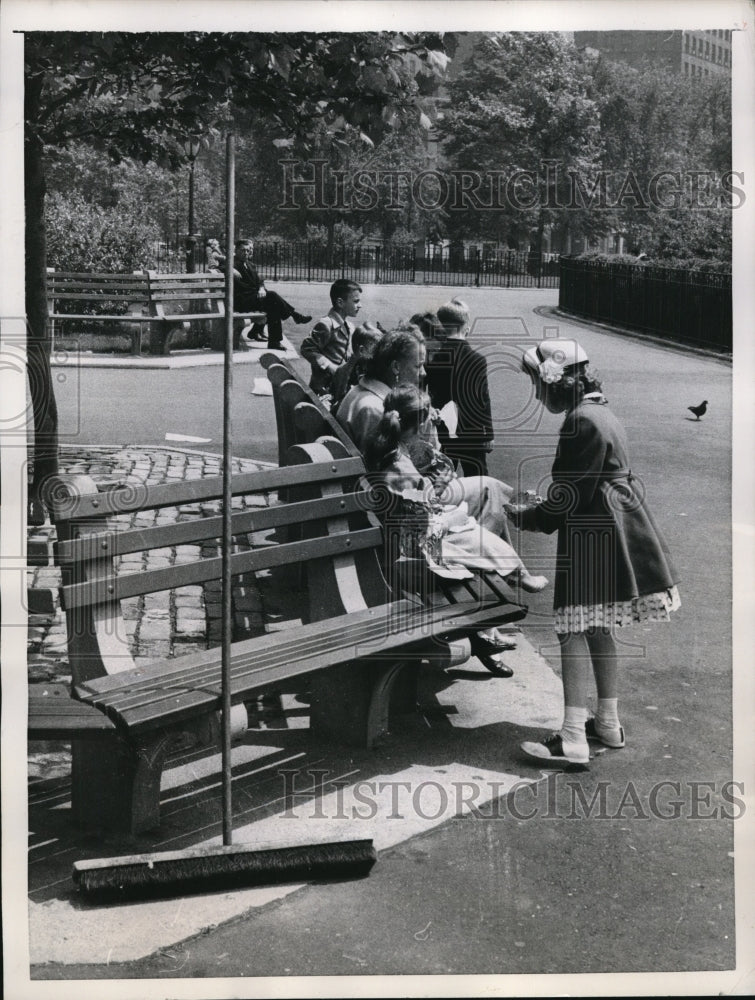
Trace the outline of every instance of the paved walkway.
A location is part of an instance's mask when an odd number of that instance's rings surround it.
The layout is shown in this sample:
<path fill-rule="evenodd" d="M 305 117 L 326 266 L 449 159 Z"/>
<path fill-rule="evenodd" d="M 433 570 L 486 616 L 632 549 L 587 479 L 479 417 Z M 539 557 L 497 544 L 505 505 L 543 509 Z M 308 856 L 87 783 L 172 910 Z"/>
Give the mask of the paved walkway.
<path fill-rule="evenodd" d="M 537 771 L 521 775 L 513 740 L 500 741 L 500 728 L 517 723 L 554 724 L 559 709 L 560 682 L 520 633 L 516 652 L 508 654 L 517 674 L 512 680 L 491 677 L 474 659 L 462 668 L 426 678 L 428 707 L 380 749 L 364 751 L 330 747 L 313 740 L 308 732 L 308 704 L 294 695 L 266 696 L 247 706 L 249 730 L 234 750 L 235 843 L 309 843 L 368 836 L 382 852 L 470 810 L 458 789 L 475 788 L 475 809 L 519 785 L 537 780 Z M 70 822 L 70 745 L 56 740 L 29 744 L 29 874 L 31 962 L 42 979 L 44 963 L 111 963 L 143 958 L 303 887 L 286 885 L 191 897 L 190 907 L 171 900 L 116 907 L 80 903 L 70 878 L 71 862 L 77 859 L 220 843 L 219 754 L 174 759 L 163 775 L 163 818 L 160 830 L 145 838 L 90 838 L 75 829 Z M 210 583 L 122 601 L 126 635 L 135 661 L 177 656 L 220 644 L 220 583 Z M 219 456 L 178 449 L 136 447 L 62 449 L 61 471 L 87 474 L 98 484 L 156 483 L 220 475 Z M 46 564 L 30 570 L 30 585 L 47 590 L 53 607 L 46 613 L 29 616 L 29 682 L 70 682 L 64 616 L 57 601 L 58 569 Z M 242 576 L 234 581 L 234 639 L 298 624 L 297 594 L 265 593 L 265 582 Z M 132 526 L 217 515 L 220 501 L 121 516 Z M 194 546 L 177 546 L 158 552 L 122 556 L 123 568 L 168 566 L 196 557 Z M 427 798 L 396 815 L 394 795 L 407 788 Z M 41 556 L 52 540 L 53 528 L 32 528 L 31 549 Z M 361 817 L 365 786 L 375 793 L 368 822 Z M 234 472 L 255 471 L 261 463 L 236 458 Z M 295 811 L 285 797 L 284 780 L 295 781 Z"/>

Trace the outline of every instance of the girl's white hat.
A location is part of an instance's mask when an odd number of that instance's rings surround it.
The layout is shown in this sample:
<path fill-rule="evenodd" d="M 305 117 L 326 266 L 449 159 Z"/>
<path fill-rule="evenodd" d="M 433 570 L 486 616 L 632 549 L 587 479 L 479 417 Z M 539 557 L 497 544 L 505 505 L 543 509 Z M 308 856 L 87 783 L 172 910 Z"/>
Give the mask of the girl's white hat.
<path fill-rule="evenodd" d="M 523 369 L 529 374 L 536 374 L 545 382 L 559 382 L 566 369 L 588 362 L 587 354 L 581 346 L 575 340 L 548 339 L 524 352 L 522 363 Z"/>

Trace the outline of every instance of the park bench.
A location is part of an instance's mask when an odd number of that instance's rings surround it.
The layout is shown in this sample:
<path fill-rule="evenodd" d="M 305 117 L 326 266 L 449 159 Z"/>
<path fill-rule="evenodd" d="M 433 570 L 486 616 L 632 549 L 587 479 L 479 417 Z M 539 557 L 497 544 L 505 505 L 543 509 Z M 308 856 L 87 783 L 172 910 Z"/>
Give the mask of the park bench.
<path fill-rule="evenodd" d="M 216 350 L 222 350 L 224 345 L 224 328 L 221 322 L 225 315 L 225 276 L 222 272 L 161 274 L 155 271 L 147 271 L 150 315 L 159 322 L 152 354 L 170 354 L 170 338 L 179 330 L 189 331 L 191 323 L 203 325 L 209 330 L 209 346 Z M 263 312 L 235 312 L 233 317 L 248 319 L 253 323 L 265 324 L 267 315 Z"/>
<path fill-rule="evenodd" d="M 322 436 L 332 436 L 342 443 L 347 453 L 355 457 L 361 456 L 359 450 L 339 423 L 290 362 L 269 351 L 262 355 L 260 361 L 272 386 L 279 451 L 279 464 L 284 464 L 286 455 L 293 444 L 312 443 Z"/>
<path fill-rule="evenodd" d="M 72 321 L 97 328 L 102 324 L 116 324 L 115 330 L 131 337 L 133 355 L 142 354 L 142 329 L 145 323 L 151 326 L 149 341 L 151 354 L 170 354 L 171 341 L 179 330 L 188 333 L 194 329 L 198 334 L 196 342 L 222 351 L 224 342 L 224 315 L 225 275 L 217 272 L 178 274 L 162 274 L 149 270 L 127 274 L 97 274 L 66 272 L 48 269 L 48 299 L 53 343 L 60 324 Z M 235 312 L 235 317 L 263 323 L 267 319 L 263 312 Z"/>
<path fill-rule="evenodd" d="M 91 325 L 116 324 L 116 329 L 131 337 L 133 354 L 141 354 L 142 324 L 152 322 L 147 312 L 148 296 L 148 279 L 146 273 L 114 274 L 68 272 L 47 268 L 48 309 L 53 348 L 63 324 L 73 321 L 78 325 L 85 324 L 87 329 Z"/>
<path fill-rule="evenodd" d="M 478 579 L 448 584 L 444 591 L 423 595 L 390 591 L 381 569 L 385 537 L 363 484 L 364 464 L 333 437 L 291 448 L 283 467 L 233 476 L 233 498 L 252 498 L 253 507 L 232 513 L 236 549 L 231 561 L 234 576 L 264 572 L 295 576 L 304 568 L 307 595 L 299 626 L 232 643 L 232 703 L 237 707 L 271 689 L 309 692 L 311 729 L 315 735 L 371 747 L 387 729 L 392 691 L 398 676 L 428 662 L 442 668 L 469 657 L 468 634 L 491 622 L 518 621 L 525 613 L 505 584 Z M 74 708 L 55 711 L 49 696 L 30 700 L 29 733 L 36 740 L 67 733 L 72 743 L 72 807 L 78 824 L 136 833 L 158 826 L 161 771 L 168 755 L 178 749 L 214 746 L 221 699 L 219 648 L 136 666 L 128 648 L 120 601 L 221 578 L 221 560 L 217 554 L 151 570 L 129 573 L 119 561 L 126 554 L 193 544 L 210 544 L 216 554 L 222 519 L 212 515 L 185 522 L 123 528 L 125 516 L 222 498 L 222 478 L 203 479 L 146 487 L 128 485 L 99 491 L 88 476 L 61 476 L 51 502 L 57 533 L 55 558 L 62 571 L 61 601 L 66 613 Z M 296 541 L 288 541 L 287 529 L 297 525 Z"/>

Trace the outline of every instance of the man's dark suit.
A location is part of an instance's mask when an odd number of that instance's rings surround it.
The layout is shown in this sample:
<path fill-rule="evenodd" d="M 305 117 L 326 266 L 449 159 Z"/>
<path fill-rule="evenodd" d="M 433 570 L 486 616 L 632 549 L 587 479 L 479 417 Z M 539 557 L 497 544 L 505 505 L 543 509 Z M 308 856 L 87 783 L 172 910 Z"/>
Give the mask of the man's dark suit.
<path fill-rule="evenodd" d="M 425 365 L 427 376 L 427 387 L 433 406 L 439 409 L 452 400 L 458 408 L 458 425 L 455 437 L 449 437 L 440 430 L 440 437 L 444 452 L 455 462 L 460 461 L 464 476 L 487 475 L 487 455 L 494 436 L 493 431 L 486 358 L 462 339 L 446 338 L 427 341 L 427 359 Z"/>
<path fill-rule="evenodd" d="M 296 310 L 277 293 L 266 289 L 262 298 L 259 293 L 263 283 L 254 264 L 236 259 L 234 263 L 234 311 L 243 312 L 264 311 L 267 318 L 268 346 L 274 349 L 280 347 L 282 342 L 282 321 L 293 316 Z M 239 338 L 243 324 L 241 320 L 238 331 L 234 330 L 234 342 Z"/>

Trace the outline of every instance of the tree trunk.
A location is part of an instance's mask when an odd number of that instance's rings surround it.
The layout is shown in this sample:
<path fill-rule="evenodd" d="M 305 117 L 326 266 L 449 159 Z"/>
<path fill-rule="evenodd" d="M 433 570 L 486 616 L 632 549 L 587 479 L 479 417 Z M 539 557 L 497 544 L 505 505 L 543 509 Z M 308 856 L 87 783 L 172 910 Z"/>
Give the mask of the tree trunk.
<path fill-rule="evenodd" d="M 28 515 L 30 524 L 44 523 L 45 514 L 44 498 L 47 483 L 58 471 L 58 416 L 52 381 L 50 360 L 51 346 L 48 321 L 45 224 L 44 217 L 45 183 L 42 141 L 33 133 L 33 125 L 38 118 L 42 78 L 27 78 L 25 96 L 25 118 L 26 124 L 24 186 L 25 194 L 25 251 L 26 255 L 25 304 L 27 327 L 27 365 L 34 424 L 34 470 L 30 490 Z"/>

